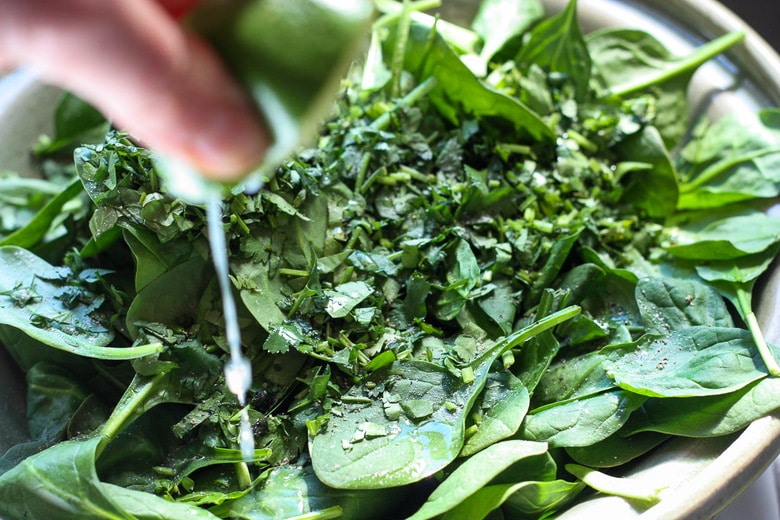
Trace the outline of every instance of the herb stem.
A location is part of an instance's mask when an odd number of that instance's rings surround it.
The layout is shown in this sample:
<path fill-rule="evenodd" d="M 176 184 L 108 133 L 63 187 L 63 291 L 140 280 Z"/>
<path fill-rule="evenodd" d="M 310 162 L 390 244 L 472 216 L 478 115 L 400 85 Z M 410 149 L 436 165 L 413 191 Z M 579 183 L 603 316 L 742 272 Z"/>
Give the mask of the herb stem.
<path fill-rule="evenodd" d="M 516 347 L 522 344 L 529 339 L 566 321 L 581 313 L 581 307 L 576 305 L 572 305 L 558 311 L 543 318 L 524 328 L 519 330 L 504 338 L 499 355 Z"/>
<path fill-rule="evenodd" d="M 385 130 L 391 121 L 391 116 L 394 111 L 401 108 L 412 106 L 429 93 L 435 88 L 437 81 L 435 77 L 431 76 L 418 85 L 407 94 L 399 100 L 394 108 L 384 113 L 372 122 L 370 127 L 377 130 Z"/>
<path fill-rule="evenodd" d="M 161 382 L 165 380 L 169 373 L 161 373 L 149 378 L 143 378 L 137 375 L 130 384 L 111 415 L 101 428 L 100 433 L 103 437 L 96 449 L 96 458 L 98 458 L 103 449 L 115 438 L 117 434 L 146 409 L 150 407 L 147 401 L 156 393 Z"/>
<path fill-rule="evenodd" d="M 402 14 L 404 6 L 396 1 L 377 1 L 377 6 L 380 11 L 385 13 L 374 22 L 373 27 L 375 29 L 386 27 L 396 22 Z M 409 7 L 410 12 L 418 12 L 436 8 L 441 6 L 441 0 L 418 0 L 409 2 Z"/>
<path fill-rule="evenodd" d="M 242 461 L 234 464 L 234 466 L 236 473 L 237 479 L 240 489 L 244 490 L 249 488 L 252 484 L 252 480 L 247 463 Z"/>
<path fill-rule="evenodd" d="M 602 97 L 616 96 L 621 97 L 644 89 L 668 80 L 686 71 L 693 71 L 699 66 L 741 41 L 745 38 L 745 33 L 736 31 L 728 33 L 699 47 L 693 52 L 682 59 L 674 66 L 659 71 L 652 75 L 640 77 L 634 81 L 606 91 Z"/>
<path fill-rule="evenodd" d="M 780 366 L 775 358 L 766 341 L 761 330 L 756 316 L 752 309 L 750 293 L 741 289 L 737 289 L 737 300 L 739 304 L 740 310 L 745 319 L 747 326 L 753 338 L 759 353 L 770 375 L 775 377 L 780 376 Z"/>
<path fill-rule="evenodd" d="M 371 155 L 370 153 L 365 153 L 361 159 L 360 166 L 357 173 L 354 185 L 354 192 L 362 192 L 362 187 L 364 183 L 366 178 L 366 174 L 370 163 Z"/>
<path fill-rule="evenodd" d="M 288 520 L 331 520 L 343 516 L 343 510 L 341 506 L 335 505 L 319 511 L 315 511 L 292 517 Z"/>
<path fill-rule="evenodd" d="M 295 295 L 295 299 L 287 315 L 288 320 L 292 318 L 298 310 L 305 299 L 311 295 L 310 291 L 304 290 L 300 291 Z"/>
<path fill-rule="evenodd" d="M 647 486 L 639 482 L 626 478 L 617 478 L 595 470 L 576 464 L 566 464 L 565 469 L 585 484 L 594 489 L 611 495 L 615 495 L 630 499 L 641 501 L 649 505 L 654 505 L 660 501 L 659 493 L 668 487 L 664 486 L 654 489 L 648 489 Z"/>
<path fill-rule="evenodd" d="M 289 268 L 280 268 L 278 271 L 279 274 L 283 276 L 298 277 L 306 277 L 310 276 L 310 272 L 305 270 Z"/>
<path fill-rule="evenodd" d="M 399 21 L 397 25 L 397 36 L 392 58 L 392 68 L 391 95 L 394 99 L 400 95 L 401 85 L 401 78 L 404 68 L 404 60 L 411 23 L 411 9 L 409 0 L 403 0 Z"/>
<path fill-rule="evenodd" d="M 727 170 L 744 163 L 750 162 L 756 159 L 769 155 L 780 153 L 780 149 L 776 148 L 770 148 L 759 150 L 752 153 L 720 161 L 707 168 L 694 179 L 689 182 L 680 184 L 680 193 L 686 193 L 691 192 L 717 177 Z"/>

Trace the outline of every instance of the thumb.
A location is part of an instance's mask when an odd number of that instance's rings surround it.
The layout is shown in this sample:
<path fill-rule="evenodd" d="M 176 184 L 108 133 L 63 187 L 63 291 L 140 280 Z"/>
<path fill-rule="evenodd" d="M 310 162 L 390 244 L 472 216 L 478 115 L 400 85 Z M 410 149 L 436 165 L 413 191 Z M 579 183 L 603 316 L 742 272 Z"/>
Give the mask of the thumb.
<path fill-rule="evenodd" d="M 108 2 L 89 0 L 24 0 L 0 0 L 0 60 L 27 67 L 43 79 L 68 89 L 93 104 L 113 120 L 116 125 L 128 131 L 157 152 L 188 163 L 208 177 L 225 181 L 235 181 L 260 161 L 269 140 L 248 95 L 236 84 L 218 58 L 208 46 L 194 36 L 186 34 L 165 8 L 179 14 L 194 2 L 185 0 L 113 0 Z"/>

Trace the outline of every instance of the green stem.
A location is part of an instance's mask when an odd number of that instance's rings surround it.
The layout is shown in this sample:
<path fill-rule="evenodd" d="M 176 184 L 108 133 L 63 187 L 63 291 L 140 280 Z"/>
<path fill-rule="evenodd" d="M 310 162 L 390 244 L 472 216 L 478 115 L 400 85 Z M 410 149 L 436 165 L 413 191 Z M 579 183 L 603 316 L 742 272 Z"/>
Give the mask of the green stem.
<path fill-rule="evenodd" d="M 432 15 L 422 12 L 442 6 L 442 0 L 419 0 L 410 2 L 412 21 L 428 28 L 435 29 L 447 42 L 452 47 L 460 54 L 476 54 L 479 47 L 482 43 L 482 39 L 475 32 L 455 23 L 449 22 L 441 18 L 436 14 Z M 384 14 L 377 19 L 373 25 L 374 30 L 389 26 L 396 23 L 401 14 L 403 5 L 396 1 L 376 0 L 377 10 Z"/>
<path fill-rule="evenodd" d="M 616 96 L 621 97 L 647 88 L 653 85 L 662 83 L 682 73 L 694 70 L 702 64 L 743 40 L 746 35 L 742 32 L 732 32 L 722 36 L 699 47 L 692 53 L 678 61 L 675 66 L 659 71 L 653 75 L 641 77 L 633 82 L 608 90 L 603 97 Z"/>
<path fill-rule="evenodd" d="M 343 511 L 341 507 L 337 505 L 318 511 L 311 512 L 289 518 L 289 520 L 331 520 L 343 516 Z"/>
<path fill-rule="evenodd" d="M 395 109 L 411 106 L 428 94 L 435 87 L 437 82 L 435 77 L 429 77 L 400 99 L 398 103 L 394 109 L 384 113 L 370 124 L 371 128 L 379 130 L 385 130 L 391 121 L 391 115 Z"/>
<path fill-rule="evenodd" d="M 411 24 L 411 9 L 409 0 L 403 0 L 397 31 L 396 45 L 393 51 L 391 74 L 392 72 L 391 95 L 394 99 L 400 95 L 401 83 L 401 79 L 404 68 L 404 60 L 406 52 L 406 48 Z"/>
<path fill-rule="evenodd" d="M 720 175 L 726 170 L 747 162 L 769 155 L 780 153 L 780 149 L 776 148 L 770 148 L 761 150 L 748 154 L 734 158 L 723 160 L 707 168 L 693 180 L 689 182 L 681 184 L 680 189 L 681 194 L 691 192 Z"/>
<path fill-rule="evenodd" d="M 114 361 L 131 360 L 157 354 L 163 351 L 163 345 L 160 343 L 151 343 L 132 347 L 100 347 L 92 346 L 88 349 L 75 347 L 59 348 L 62 350 L 80 355 L 86 357 L 97 359 Z"/>
<path fill-rule="evenodd" d="M 531 338 L 536 336 L 572 318 L 581 313 L 581 307 L 573 305 L 544 317 L 531 325 L 517 331 L 503 339 L 501 343 L 499 355 L 524 343 Z"/>
<path fill-rule="evenodd" d="M 741 289 L 737 289 L 737 299 L 741 314 L 743 315 L 749 331 L 750 331 L 760 355 L 768 371 L 771 376 L 780 376 L 780 366 L 766 342 L 760 327 L 756 316 L 752 309 L 750 293 Z"/>
<path fill-rule="evenodd" d="M 312 274 L 308 271 L 299 269 L 285 268 L 279 268 L 278 273 L 283 276 L 298 277 L 308 277 Z"/>
<path fill-rule="evenodd" d="M 235 469 L 240 489 L 244 490 L 249 488 L 252 484 L 252 480 L 247 463 L 245 462 L 239 462 L 234 464 Z"/>
<path fill-rule="evenodd" d="M 96 450 L 96 458 L 98 458 L 103 449 L 129 424 L 142 412 L 150 407 L 148 401 L 157 391 L 160 384 L 168 377 L 170 373 L 161 373 L 149 378 L 143 378 L 137 375 L 130 384 L 109 418 L 103 425 L 100 432 L 103 438 Z"/>
<path fill-rule="evenodd" d="M 441 5 L 441 0 L 419 0 L 408 2 L 407 8 L 401 3 L 394 1 L 377 1 L 377 9 L 384 14 L 374 22 L 373 27 L 378 28 L 386 27 L 396 22 L 402 14 L 405 8 L 412 12 L 420 12 L 440 7 Z"/>
<path fill-rule="evenodd" d="M 565 469 L 588 486 L 598 491 L 608 494 L 644 502 L 648 505 L 654 505 L 660 501 L 660 492 L 668 486 L 664 486 L 654 489 L 648 489 L 647 485 L 627 478 L 617 478 L 589 468 L 575 464 L 566 464 Z"/>
<path fill-rule="evenodd" d="M 365 181 L 366 177 L 367 170 L 369 166 L 371 158 L 371 153 L 365 153 L 361 159 L 360 166 L 358 170 L 354 185 L 354 191 L 359 193 L 362 192 L 362 188 Z"/>

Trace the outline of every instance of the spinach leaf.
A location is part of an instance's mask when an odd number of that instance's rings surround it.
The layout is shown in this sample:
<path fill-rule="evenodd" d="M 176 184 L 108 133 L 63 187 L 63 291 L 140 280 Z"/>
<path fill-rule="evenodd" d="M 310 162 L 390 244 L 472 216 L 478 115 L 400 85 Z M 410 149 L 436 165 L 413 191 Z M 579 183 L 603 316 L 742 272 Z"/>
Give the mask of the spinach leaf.
<path fill-rule="evenodd" d="M 27 373 L 28 390 L 27 395 L 27 407 L 28 427 L 31 439 L 44 441 L 48 442 L 61 439 L 75 413 L 88 396 L 87 392 L 71 373 L 61 367 L 44 362 L 40 362 L 33 366 Z"/>
<path fill-rule="evenodd" d="M 646 278 L 638 282 L 636 289 L 636 300 L 647 334 L 664 334 L 692 326 L 733 327 L 733 322 L 721 296 L 712 288 L 696 281 L 666 278 Z"/>
<path fill-rule="evenodd" d="M 456 507 L 464 500 L 481 489 L 502 472 L 518 461 L 532 457 L 549 457 L 546 444 L 542 443 L 518 440 L 498 442 L 470 457 L 454 470 L 434 491 L 423 505 L 409 520 L 425 520 L 434 518 Z M 483 506 L 483 514 L 490 511 Z M 534 479 L 535 475 L 529 475 L 529 479 Z"/>
<path fill-rule="evenodd" d="M 580 482 L 571 482 L 560 479 L 552 480 L 521 483 L 513 487 L 502 508 L 505 515 L 511 518 L 536 517 L 541 518 L 554 512 L 561 511 L 581 493 L 585 486 Z"/>
<path fill-rule="evenodd" d="M 315 518 L 318 512 L 325 518 L 326 512 L 340 511 L 338 518 L 357 519 L 384 514 L 393 499 L 385 491 L 347 490 L 328 488 L 317 479 L 310 465 L 302 466 L 281 466 L 271 469 L 265 477 L 262 486 L 241 497 L 212 508 L 211 512 L 222 518 L 232 517 L 250 520 L 271 520 L 279 518 L 291 518 L 308 514 Z"/>
<path fill-rule="evenodd" d="M 744 38 L 743 33 L 730 33 L 703 45 L 686 57 L 675 57 L 653 36 L 643 31 L 631 29 L 606 29 L 588 35 L 587 42 L 595 67 L 607 87 L 602 96 L 623 96 L 669 80 L 679 75 L 692 75 L 696 68 Z"/>
<path fill-rule="evenodd" d="M 657 99 L 658 118 L 655 123 L 661 133 L 664 142 L 671 147 L 678 143 L 685 133 L 688 124 L 687 115 L 687 86 L 693 74 L 699 66 L 743 39 L 744 33 L 730 33 L 701 46 L 687 56 L 681 57 L 674 56 L 657 39 L 643 31 L 630 29 L 607 29 L 587 35 L 587 44 L 593 63 L 596 76 L 603 84 L 599 97 L 608 98 L 613 96 L 624 97 L 644 91 L 652 93 Z"/>
<path fill-rule="evenodd" d="M 64 190 L 54 197 L 23 227 L 15 231 L 11 234 L 0 241 L 0 246 L 16 246 L 29 249 L 34 248 L 46 235 L 50 230 L 55 222 L 60 217 L 64 206 L 82 193 L 83 189 L 80 181 L 77 179 L 70 183 Z"/>
<path fill-rule="evenodd" d="M 780 366 L 766 343 L 752 307 L 752 294 L 754 285 L 760 276 L 768 269 L 777 253 L 780 245 L 776 244 L 768 250 L 761 253 L 741 257 L 734 260 L 715 261 L 707 265 L 696 266 L 696 273 L 718 290 L 722 296 L 732 302 L 747 325 L 752 335 L 759 352 L 770 374 L 774 376 L 780 375 Z"/>
<path fill-rule="evenodd" d="M 413 23 L 410 28 L 405 57 L 405 67 L 412 72 L 420 79 L 434 78 L 436 82 L 434 88 L 429 94 L 430 99 L 441 113 L 456 125 L 464 118 L 461 114 L 506 121 L 515 129 L 522 138 L 544 143 L 553 144 L 554 133 L 540 117 L 519 101 L 484 84 L 470 71 L 439 34 L 424 26 Z"/>
<path fill-rule="evenodd" d="M 654 399 L 649 399 L 642 407 L 632 413 L 624 427 L 609 437 L 592 445 L 579 447 L 567 447 L 566 452 L 576 463 L 583 465 L 598 468 L 608 468 L 619 467 L 634 460 L 650 451 L 669 439 L 669 435 L 655 432 L 635 432 L 635 425 L 639 422 L 635 419 L 644 414 L 648 403 Z"/>
<path fill-rule="evenodd" d="M 779 382 L 777 376 L 758 380 L 732 393 L 683 399 L 650 399 L 631 417 L 626 426 L 626 433 L 634 435 L 644 432 L 658 432 L 669 435 L 679 435 L 689 437 L 706 437 L 726 435 L 740 431 L 756 418 L 775 412 L 779 406 L 776 398 Z"/>
<path fill-rule="evenodd" d="M 100 482 L 95 471 L 95 459 L 98 446 L 104 439 L 97 436 L 86 440 L 75 440 L 65 441 L 26 459 L 17 466 L 0 476 L 0 513 L 7 518 L 57 519 L 74 518 L 134 518 L 156 520 L 185 517 L 200 519 L 216 519 L 207 511 L 185 504 L 173 503 L 147 493 L 127 489 Z"/>
<path fill-rule="evenodd" d="M 479 55 L 483 62 L 487 63 L 508 44 L 522 35 L 543 17 L 544 11 L 542 4 L 537 0 L 486 0 L 480 3 L 479 9 L 472 22 L 472 29 L 481 36 L 483 43 Z"/>
<path fill-rule="evenodd" d="M 95 452 L 102 437 L 94 437 L 85 441 L 65 441 L 27 459 L 14 468 L 0 476 L 0 513 L 9 518 L 63 519 L 75 516 L 86 518 L 130 518 L 111 497 L 99 481 L 95 472 Z"/>
<path fill-rule="evenodd" d="M 757 198 L 767 199 L 778 195 L 777 165 L 780 158 L 777 109 L 765 109 L 755 115 L 728 115 L 714 122 L 704 119 L 694 128 L 692 140 L 682 149 L 677 162 L 682 180 L 679 207 L 683 209 L 695 209 L 710 208 Z"/>
<path fill-rule="evenodd" d="M 618 386 L 643 395 L 657 397 L 687 397 L 722 394 L 732 392 L 766 376 L 763 362 L 757 356 L 751 333 L 742 329 L 698 325 L 674 331 L 665 336 L 646 338 L 633 352 L 609 361 L 607 370 Z"/>
<path fill-rule="evenodd" d="M 127 326 L 133 337 L 137 337 L 138 331 L 138 322 L 158 322 L 184 325 L 194 320 L 197 315 L 200 298 L 209 280 L 210 265 L 206 260 L 198 256 L 194 257 L 177 265 L 145 285 L 132 301 L 128 308 L 126 318 Z"/>
<path fill-rule="evenodd" d="M 616 390 L 554 404 L 529 412 L 520 431 L 521 438 L 548 443 L 552 447 L 565 447 L 588 446 L 607 438 L 623 426 L 632 412 L 640 407 L 645 401 L 647 397 L 620 390 Z"/>
<path fill-rule="evenodd" d="M 207 510 L 181 501 L 175 502 L 140 491 L 106 483 L 102 485 L 104 491 L 121 510 L 125 512 L 129 517 L 140 520 L 165 520 L 173 518 L 191 518 L 195 520 L 214 520 L 219 518 Z"/>
<path fill-rule="evenodd" d="M 81 145 L 88 142 L 100 142 L 103 138 L 109 127 L 107 120 L 101 113 L 88 103 L 71 93 L 66 92 L 60 99 L 54 111 L 54 136 L 42 136 L 34 149 L 35 153 L 42 155 L 50 154 Z"/>
<path fill-rule="evenodd" d="M 437 364 L 420 361 L 409 361 L 392 366 L 383 385 L 386 393 L 381 400 L 372 399 L 365 389 L 356 386 L 347 395 L 348 401 L 358 401 L 351 405 L 344 404 L 331 415 L 325 432 L 320 432 L 313 438 L 310 449 L 314 468 L 319 478 L 327 485 L 339 488 L 355 489 L 397 486 L 416 482 L 442 469 L 455 459 L 462 448 L 465 432 L 465 418 L 476 396 L 483 387 L 492 358 L 476 366 L 473 382 L 466 384 L 448 370 Z"/>
<path fill-rule="evenodd" d="M 469 434 L 460 453 L 461 457 L 469 456 L 486 447 L 515 434 L 519 428 L 529 407 L 530 399 L 528 389 L 509 371 L 489 374 L 485 387 L 475 403 L 471 415 L 475 424 L 467 430 Z M 475 420 L 475 414 L 479 414 Z"/>
<path fill-rule="evenodd" d="M 310 452 L 315 473 L 327 485 L 338 488 L 357 489 L 397 486 L 416 482 L 449 465 L 463 448 L 466 417 L 486 382 L 490 367 L 501 354 L 541 332 L 577 314 L 578 308 L 568 308 L 540 320 L 490 345 L 472 361 L 460 368 L 450 368 L 431 362 L 416 360 L 394 363 L 386 370 L 373 376 L 366 385 L 358 385 L 349 390 L 338 409 L 332 410 L 325 431 L 316 433 L 310 443 Z M 382 399 L 377 399 L 376 388 L 382 388 Z"/>
<path fill-rule="evenodd" d="M 135 291 L 140 291 L 149 283 L 159 276 L 172 269 L 177 265 L 186 261 L 193 255 L 193 245 L 191 241 L 176 240 L 162 243 L 156 234 L 150 230 L 145 228 L 134 226 L 122 230 L 122 237 L 130 249 L 135 265 Z"/>
<path fill-rule="evenodd" d="M 764 213 L 756 212 L 748 214 L 732 216 L 706 224 L 702 227 L 681 225 L 671 231 L 671 238 L 665 249 L 674 256 L 688 260 L 728 260 L 765 251 L 780 240 L 780 217 L 770 216 Z"/>
<path fill-rule="evenodd" d="M 26 225 L 33 219 L 39 210 L 62 191 L 62 186 L 58 179 L 50 179 L 22 177 L 15 173 L 0 171 L 0 222 L 0 237 L 4 238 Z"/>
<path fill-rule="evenodd" d="M 620 356 L 624 350 L 631 350 L 635 348 L 635 343 L 606 346 L 600 350 L 569 358 L 557 359 L 543 375 L 540 379 L 533 396 L 533 407 L 541 407 L 554 404 L 559 404 L 576 399 L 595 395 L 614 388 L 614 382 L 609 376 L 605 367 L 605 360 L 613 356 Z"/>
<path fill-rule="evenodd" d="M 591 58 L 577 19 L 577 0 L 571 0 L 560 14 L 549 17 L 537 25 L 531 30 L 528 39 L 515 57 L 515 61 L 525 70 L 532 64 L 552 73 L 560 74 L 566 81 L 573 85 L 576 100 L 581 101 L 588 95 L 591 70 Z"/>
<path fill-rule="evenodd" d="M 160 345 L 148 345 L 124 348 L 106 346 L 114 339 L 114 334 L 107 324 L 107 317 L 100 308 L 102 298 L 93 294 L 85 287 L 71 284 L 74 280 L 69 269 L 53 266 L 26 250 L 12 246 L 0 247 L 0 264 L 2 268 L 0 278 L 0 322 L 18 328 L 33 338 L 54 348 L 79 355 L 101 359 L 134 359 L 159 352 Z"/>
<path fill-rule="evenodd" d="M 625 160 L 635 161 L 648 165 L 648 169 L 643 169 L 627 175 L 622 199 L 644 210 L 651 217 L 662 217 L 672 214 L 676 208 L 678 196 L 678 176 L 670 155 L 663 143 L 661 136 L 656 128 L 648 126 L 640 132 L 625 139 L 616 147 L 617 153 Z"/>

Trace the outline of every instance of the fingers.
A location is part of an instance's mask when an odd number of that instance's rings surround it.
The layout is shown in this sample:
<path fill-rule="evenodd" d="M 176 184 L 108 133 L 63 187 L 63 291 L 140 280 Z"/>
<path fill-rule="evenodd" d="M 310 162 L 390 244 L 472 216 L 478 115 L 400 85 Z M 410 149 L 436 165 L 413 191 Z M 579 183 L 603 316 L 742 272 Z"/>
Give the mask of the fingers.
<path fill-rule="evenodd" d="M 84 0 L 0 0 L 0 59 L 31 69 L 44 79 L 72 91 L 95 105 L 117 124 L 143 141 L 145 145 L 165 155 L 187 162 L 211 178 L 228 181 L 235 180 L 259 162 L 267 145 L 267 136 L 247 95 L 232 79 L 220 61 L 207 45 L 183 31 L 166 9 L 180 16 L 195 2 L 186 0 L 118 0 L 106 1 Z"/>
<path fill-rule="evenodd" d="M 200 0 L 156 0 L 157 3 L 163 7 L 166 12 L 176 19 L 180 19 L 190 11 Z"/>

